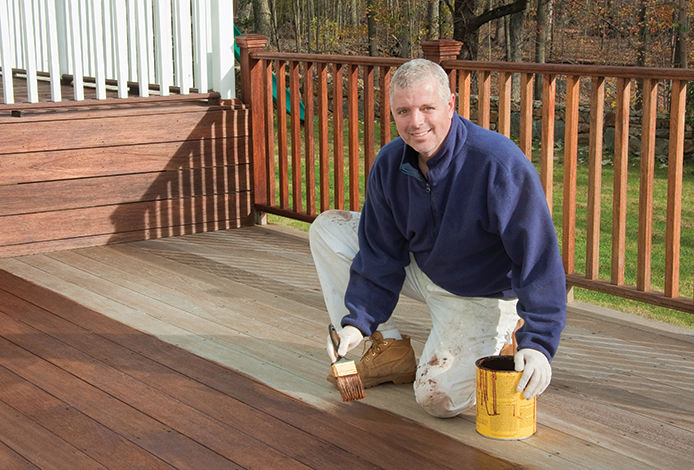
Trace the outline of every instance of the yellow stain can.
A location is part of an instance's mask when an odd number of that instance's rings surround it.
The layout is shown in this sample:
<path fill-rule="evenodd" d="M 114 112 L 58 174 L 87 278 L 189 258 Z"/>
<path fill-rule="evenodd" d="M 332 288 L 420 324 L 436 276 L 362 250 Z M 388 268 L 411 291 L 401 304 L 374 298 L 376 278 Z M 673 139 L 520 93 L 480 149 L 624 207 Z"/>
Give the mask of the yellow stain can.
<path fill-rule="evenodd" d="M 525 399 L 516 389 L 522 373 L 514 371 L 514 363 L 513 356 L 489 356 L 476 360 L 476 431 L 482 435 L 491 438 L 507 440 L 518 440 L 528 438 L 536 432 L 536 396 L 529 400 Z"/>

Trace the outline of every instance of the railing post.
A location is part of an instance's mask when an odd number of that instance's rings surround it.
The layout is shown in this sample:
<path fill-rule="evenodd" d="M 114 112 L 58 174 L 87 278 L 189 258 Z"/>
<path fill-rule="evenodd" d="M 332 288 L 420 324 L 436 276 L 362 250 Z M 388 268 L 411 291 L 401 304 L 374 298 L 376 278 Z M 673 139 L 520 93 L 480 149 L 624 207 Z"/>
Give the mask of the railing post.
<path fill-rule="evenodd" d="M 424 58 L 440 64 L 448 60 L 455 60 L 457 57 L 462 47 L 462 42 L 449 39 L 442 39 L 438 40 L 428 40 L 420 42 Z M 455 93 L 456 87 L 456 71 L 452 69 L 449 73 L 450 84 L 452 93 Z"/>
<path fill-rule="evenodd" d="M 241 85 L 241 100 L 250 107 L 251 119 L 250 139 L 251 157 L 253 176 L 253 190 L 254 204 L 270 205 L 267 188 L 268 174 L 265 129 L 265 120 L 273 117 L 265 116 L 264 89 L 264 68 L 261 60 L 253 59 L 250 54 L 263 49 L 267 43 L 267 37 L 256 34 L 245 34 L 237 37 L 236 41 L 240 49 Z M 256 223 L 264 223 L 266 218 L 264 214 L 256 212 Z"/>

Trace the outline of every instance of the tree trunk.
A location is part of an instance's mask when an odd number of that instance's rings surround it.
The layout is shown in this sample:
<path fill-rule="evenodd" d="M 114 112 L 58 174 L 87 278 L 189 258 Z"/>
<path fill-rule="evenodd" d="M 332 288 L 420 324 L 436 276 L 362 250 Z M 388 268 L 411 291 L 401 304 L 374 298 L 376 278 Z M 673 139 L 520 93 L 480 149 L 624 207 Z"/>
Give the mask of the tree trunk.
<path fill-rule="evenodd" d="M 358 8 L 358 4 L 357 0 L 352 0 L 351 3 L 351 16 L 352 26 L 357 27 L 359 24 Z"/>
<path fill-rule="evenodd" d="M 687 39 L 689 27 L 689 19 L 687 13 L 687 0 L 679 0 L 678 16 L 677 21 L 674 56 L 673 66 L 680 68 L 688 68 L 688 52 Z"/>
<path fill-rule="evenodd" d="M 537 24 L 535 44 L 535 62 L 540 63 L 546 63 L 546 54 L 549 26 L 549 16 L 548 14 L 551 8 L 552 0 L 537 0 L 536 5 L 536 12 Z M 542 92 L 542 78 L 541 74 L 536 76 L 534 93 L 536 98 L 540 99 Z"/>
<path fill-rule="evenodd" d="M 428 5 L 427 16 L 427 31 L 425 37 L 427 39 L 436 40 L 434 39 L 439 39 L 439 0 L 430 0 Z"/>
<path fill-rule="evenodd" d="M 255 21 L 255 33 L 262 34 L 270 38 L 272 34 L 270 6 L 268 0 L 252 0 L 253 14 Z"/>
<path fill-rule="evenodd" d="M 453 22 L 453 13 L 450 8 L 450 4 L 448 0 L 439 0 L 439 38 L 443 39 L 446 38 L 452 38 L 453 28 L 452 24 Z"/>
<path fill-rule="evenodd" d="M 367 32 L 368 38 L 369 56 L 377 56 L 378 54 L 377 40 L 376 35 L 377 33 L 376 28 L 375 13 L 375 9 L 374 0 L 367 0 Z"/>
<path fill-rule="evenodd" d="M 507 31 L 509 50 L 509 61 L 514 62 L 518 62 L 522 61 L 523 47 L 523 27 L 525 15 L 525 11 L 523 11 L 510 15 L 508 23 L 509 27 Z M 520 100 L 520 78 L 518 74 L 513 74 L 512 79 L 512 100 Z"/>

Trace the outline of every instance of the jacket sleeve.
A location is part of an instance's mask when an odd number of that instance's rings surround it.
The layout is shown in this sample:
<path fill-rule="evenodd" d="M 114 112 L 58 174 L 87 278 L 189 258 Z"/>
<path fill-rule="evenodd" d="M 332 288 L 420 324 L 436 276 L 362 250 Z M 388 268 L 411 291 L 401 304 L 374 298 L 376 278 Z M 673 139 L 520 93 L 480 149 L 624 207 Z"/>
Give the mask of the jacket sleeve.
<path fill-rule="evenodd" d="M 499 166 L 489 185 L 489 217 L 494 219 L 505 249 L 512 262 L 512 288 L 518 298 L 517 310 L 520 317 L 524 319 L 525 324 L 516 334 L 519 349 L 530 348 L 541 351 L 551 360 L 555 355 L 563 328 L 566 322 L 566 287 L 565 274 L 558 246 L 556 234 L 539 178 L 535 169 L 522 155 L 512 167 Z"/>
<path fill-rule="evenodd" d="M 350 325 L 355 326 L 366 335 L 371 335 L 380 323 L 387 321 L 396 306 L 405 277 L 404 267 L 410 262 L 407 243 L 394 221 L 393 214 L 382 186 L 382 180 L 376 164 L 369 175 L 367 193 L 360 220 L 358 233 L 359 241 L 359 251 L 351 264 L 350 277 L 345 296 L 345 304 L 350 313 L 343 318 L 341 326 Z"/>

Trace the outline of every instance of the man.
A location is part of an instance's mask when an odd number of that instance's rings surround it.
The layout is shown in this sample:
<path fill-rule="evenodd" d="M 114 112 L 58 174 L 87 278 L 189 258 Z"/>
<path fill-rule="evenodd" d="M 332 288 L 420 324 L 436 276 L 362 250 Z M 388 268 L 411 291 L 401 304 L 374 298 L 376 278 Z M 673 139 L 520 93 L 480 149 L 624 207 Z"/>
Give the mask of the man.
<path fill-rule="evenodd" d="M 457 415 L 475 404 L 475 359 L 499 353 L 503 345 L 510 342 L 520 315 L 524 325 L 514 333 L 518 349 L 514 356 L 516 370 L 524 371 L 518 387 L 528 399 L 543 392 L 551 380 L 551 359 L 556 352 L 566 316 L 565 278 L 554 229 L 536 170 L 515 144 L 500 134 L 479 127 L 455 113 L 455 95 L 451 93 L 447 75 L 439 65 L 421 58 L 404 63 L 393 76 L 390 93 L 391 109 L 400 136 L 382 148 L 370 174 L 363 212 L 328 211 L 317 217 L 310 230 L 311 248 L 330 318 L 340 334 L 339 356 L 343 356 L 369 335 L 373 345 L 356 365 L 366 388 L 386 382 L 403 383 L 414 382 L 415 399 L 430 414 L 444 418 Z M 433 326 L 417 365 L 408 337 L 401 335 L 391 315 L 401 292 L 427 302 Z M 331 361 L 336 359 L 332 346 L 327 344 Z"/>

